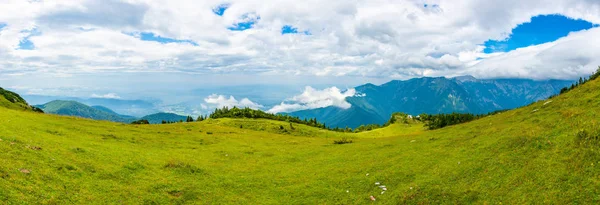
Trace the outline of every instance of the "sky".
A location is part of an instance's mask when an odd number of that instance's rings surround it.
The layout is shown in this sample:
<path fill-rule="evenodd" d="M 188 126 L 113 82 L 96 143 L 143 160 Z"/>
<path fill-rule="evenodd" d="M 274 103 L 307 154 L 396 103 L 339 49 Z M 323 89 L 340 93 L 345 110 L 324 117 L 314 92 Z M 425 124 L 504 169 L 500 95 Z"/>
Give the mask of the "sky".
<path fill-rule="evenodd" d="M 426 77 L 471 75 L 478 78 L 574 79 L 591 74 L 600 64 L 600 1 L 594 0 L 521 0 L 486 1 L 476 0 L 328 0 L 121 0 L 54 0 L 0 0 L 0 86 L 23 94 L 128 99 L 158 98 L 167 104 L 184 103 L 207 109 L 220 105 L 248 105 L 267 110 L 276 109 L 261 100 L 270 93 L 250 99 L 242 93 L 228 92 L 225 88 L 264 85 L 286 88 L 280 91 L 280 110 L 285 107 L 310 108 L 326 105 L 347 106 L 339 98 L 352 93 L 352 87 L 366 83 L 380 84 L 390 80 Z M 214 88 L 214 92 L 195 94 L 193 90 Z"/>

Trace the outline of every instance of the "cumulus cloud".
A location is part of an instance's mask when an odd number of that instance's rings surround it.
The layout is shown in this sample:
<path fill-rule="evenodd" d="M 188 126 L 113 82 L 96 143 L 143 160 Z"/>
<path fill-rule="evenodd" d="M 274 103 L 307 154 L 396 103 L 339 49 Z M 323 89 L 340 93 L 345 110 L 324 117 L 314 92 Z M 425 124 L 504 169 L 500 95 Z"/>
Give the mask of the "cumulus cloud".
<path fill-rule="evenodd" d="M 114 93 L 109 93 L 105 94 L 92 94 L 91 97 L 94 98 L 98 98 L 115 99 L 120 99 L 122 98 L 118 95 Z"/>
<path fill-rule="evenodd" d="M 559 14 L 576 19 L 583 19 L 596 24 L 600 23 L 600 1 L 584 0 L 555 0 L 551 4 L 544 0 L 507 0 L 491 3 L 479 0 L 437 0 L 431 1 L 399 0 L 326 0 L 234 0 L 226 1 L 228 8 L 219 16 L 213 10 L 223 4 L 223 0 L 181 1 L 158 0 L 62 1 L 37 1 L 5 0 L 0 8 L 0 24 L 5 25 L 0 31 L 0 75 L 70 75 L 103 72 L 189 72 L 205 74 L 237 73 L 295 75 L 381 77 L 401 78 L 460 74 L 470 72 L 477 77 L 519 76 L 529 78 L 564 78 L 587 74 L 596 61 L 587 61 L 592 55 L 569 51 L 581 49 L 580 44 L 570 42 L 583 42 L 582 38 L 591 39 L 597 28 L 582 32 L 590 35 L 573 33 L 551 46 L 542 46 L 505 53 L 485 54 L 480 45 L 489 39 L 500 40 L 509 37 L 513 28 L 539 14 Z M 143 32 L 174 40 L 169 43 L 150 41 L 131 34 Z M 287 25 L 310 34 L 281 35 L 281 29 Z M 249 30 L 235 30 L 230 27 L 249 21 L 253 22 Z M 589 43 L 583 48 L 590 53 L 600 52 L 600 45 Z M 34 46 L 33 50 L 20 49 L 19 43 L 29 40 Z M 38 33 L 32 36 L 27 31 L 34 31 Z"/>
<path fill-rule="evenodd" d="M 253 102 L 247 98 L 244 98 L 238 101 L 235 97 L 231 96 L 228 97 L 230 98 L 225 97 L 227 96 L 214 94 L 209 96 L 204 99 L 205 103 L 206 103 L 213 106 L 210 107 L 215 107 L 219 108 L 226 107 L 232 108 L 231 107 L 245 108 L 246 107 L 254 109 L 259 109 L 263 107 L 263 106 L 257 103 Z M 209 106 L 205 105 L 201 105 L 202 108 L 209 108 Z"/>
<path fill-rule="evenodd" d="M 546 78 L 561 79 L 573 79 L 578 77 L 582 74 L 592 74 L 600 64 L 600 49 L 595 45 L 600 45 L 600 39 L 596 38 L 600 35 L 600 28 L 596 28 L 588 30 L 572 33 L 567 37 L 562 38 L 556 41 L 534 46 L 522 48 L 488 58 L 477 63 L 465 71 L 479 77 L 488 77 L 527 78 L 542 79 Z"/>
<path fill-rule="evenodd" d="M 267 111 L 273 113 L 283 113 L 296 111 L 301 110 L 320 108 L 332 106 L 347 109 L 351 107 L 351 104 L 346 101 L 346 98 L 355 96 L 360 97 L 365 95 L 363 94 L 357 94 L 355 89 L 353 88 L 343 91 L 336 87 L 332 87 L 321 90 L 314 89 L 308 85 L 301 94 L 288 99 L 280 104 L 275 106 Z"/>

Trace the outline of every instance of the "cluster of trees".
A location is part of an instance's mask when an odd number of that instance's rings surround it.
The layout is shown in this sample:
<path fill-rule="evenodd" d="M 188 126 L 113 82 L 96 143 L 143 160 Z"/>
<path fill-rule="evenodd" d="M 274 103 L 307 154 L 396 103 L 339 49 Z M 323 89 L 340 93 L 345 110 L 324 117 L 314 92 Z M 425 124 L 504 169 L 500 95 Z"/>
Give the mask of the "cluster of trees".
<path fill-rule="evenodd" d="M 234 107 L 232 108 L 225 107 L 221 108 L 217 108 L 209 117 L 213 119 L 224 118 L 238 118 L 267 119 L 280 121 L 284 121 L 292 123 L 302 124 L 314 127 L 336 131 L 339 131 L 343 129 L 337 128 L 332 129 L 327 127 L 325 123 L 318 122 L 316 118 L 306 119 L 301 119 L 298 117 L 282 114 L 274 114 L 265 112 L 260 110 L 256 110 L 249 108 L 240 108 Z"/>
<path fill-rule="evenodd" d="M 163 120 L 162 119 L 161 124 L 169 124 L 178 123 L 182 123 L 185 121 L 181 120 L 177 121 L 171 121 Z"/>
<path fill-rule="evenodd" d="M 452 125 L 468 122 L 476 119 L 481 117 L 483 116 L 479 116 L 467 113 L 452 113 L 450 114 L 437 114 L 433 115 L 425 114 L 421 114 L 418 119 L 423 122 L 428 129 L 432 130 L 441 128 Z"/>
<path fill-rule="evenodd" d="M 196 121 L 200 122 L 205 120 L 209 117 L 207 116 L 200 115 L 200 117 L 199 115 Z"/>
<path fill-rule="evenodd" d="M 148 120 L 142 119 L 141 120 L 137 120 L 132 122 L 131 124 L 150 124 Z"/>
<path fill-rule="evenodd" d="M 562 88 L 560 92 L 560 94 L 562 94 L 574 89 L 575 88 L 584 84 L 592 80 L 594 80 L 600 77 L 600 65 L 599 67 L 595 73 L 594 73 L 590 76 L 588 78 L 584 78 L 580 77 L 578 81 L 573 84 L 569 87 Z"/>
<path fill-rule="evenodd" d="M 386 127 L 378 124 L 368 124 L 366 125 L 361 125 L 354 130 L 354 132 L 359 132 L 368 131 L 384 127 Z"/>
<path fill-rule="evenodd" d="M 179 123 L 188 122 L 192 122 L 196 121 L 191 116 L 187 116 L 185 121 L 183 120 L 175 121 L 171 121 L 163 120 L 162 119 L 161 124 L 166 124 Z M 198 117 L 197 121 L 203 121 L 205 117 L 201 116 L 199 117 Z"/>
<path fill-rule="evenodd" d="M 482 114 L 476 115 L 468 113 L 462 113 L 440 114 L 431 115 L 429 114 L 423 114 L 419 115 L 416 119 L 423 122 L 427 128 L 431 130 L 436 129 L 442 128 L 448 126 L 464 123 L 485 117 L 497 114 L 507 110 L 498 110 L 486 114 Z"/>

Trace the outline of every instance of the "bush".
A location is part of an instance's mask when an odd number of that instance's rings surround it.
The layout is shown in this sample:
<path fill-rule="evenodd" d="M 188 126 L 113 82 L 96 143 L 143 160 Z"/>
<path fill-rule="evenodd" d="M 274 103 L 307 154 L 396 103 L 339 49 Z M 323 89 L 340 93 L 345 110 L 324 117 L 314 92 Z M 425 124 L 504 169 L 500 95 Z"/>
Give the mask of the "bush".
<path fill-rule="evenodd" d="M 353 143 L 353 141 L 346 138 L 343 138 L 339 140 L 334 140 L 334 144 L 346 144 Z"/>
<path fill-rule="evenodd" d="M 141 120 L 134 121 L 130 124 L 150 124 L 148 120 L 143 119 Z"/>

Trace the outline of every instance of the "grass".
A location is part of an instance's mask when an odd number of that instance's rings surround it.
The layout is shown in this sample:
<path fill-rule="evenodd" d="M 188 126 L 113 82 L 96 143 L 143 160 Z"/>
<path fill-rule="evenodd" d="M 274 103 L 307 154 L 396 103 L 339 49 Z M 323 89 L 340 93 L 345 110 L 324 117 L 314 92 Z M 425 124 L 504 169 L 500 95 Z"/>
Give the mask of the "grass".
<path fill-rule="evenodd" d="M 483 118 L 469 123 L 428 131 L 419 123 L 397 123 L 385 128 L 359 133 L 338 133 L 295 124 L 292 129 L 288 123 L 266 120 L 234 119 L 207 120 L 202 122 L 158 125 L 130 125 L 43 114 L 0 108 L 0 201 L 7 203 L 59 204 L 72 203 L 165 204 L 363 204 L 371 202 L 369 196 L 377 197 L 377 203 L 390 204 L 514 204 L 537 203 L 564 204 L 568 203 L 589 204 L 600 204 L 600 152 L 595 141 L 600 130 L 600 81 L 596 80 L 548 101 L 541 101 L 526 107 Z M 332 142 L 344 138 L 354 142 L 338 146 Z M 384 193 L 376 185 L 377 181 L 389 189 Z M 31 173 L 23 173 L 24 168 Z"/>

